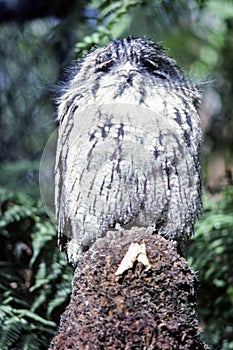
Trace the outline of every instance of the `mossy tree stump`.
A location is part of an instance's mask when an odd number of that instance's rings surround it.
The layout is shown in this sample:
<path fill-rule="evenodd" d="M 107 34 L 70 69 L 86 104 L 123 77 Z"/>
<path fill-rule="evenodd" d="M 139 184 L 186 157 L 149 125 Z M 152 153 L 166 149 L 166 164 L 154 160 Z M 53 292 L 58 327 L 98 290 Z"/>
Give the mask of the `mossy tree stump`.
<path fill-rule="evenodd" d="M 112 233 L 108 234 L 106 238 L 102 239 L 84 254 L 83 258 L 79 263 L 74 273 L 71 301 L 61 318 L 60 326 L 57 335 L 53 338 L 49 350 L 64 350 L 71 349 L 76 350 L 125 349 L 155 349 L 162 350 L 169 349 L 196 350 L 209 349 L 207 345 L 202 342 L 199 333 L 196 311 L 195 289 L 197 282 L 196 276 L 187 263 L 185 259 L 178 254 L 173 242 L 168 241 L 157 234 L 151 236 L 145 228 L 133 228 L 128 231 L 123 231 L 122 237 L 114 238 Z M 123 258 L 132 242 L 145 243 L 147 255 L 151 266 L 149 269 L 135 259 L 132 268 L 125 270 L 122 275 L 117 276 L 116 272 Z"/>

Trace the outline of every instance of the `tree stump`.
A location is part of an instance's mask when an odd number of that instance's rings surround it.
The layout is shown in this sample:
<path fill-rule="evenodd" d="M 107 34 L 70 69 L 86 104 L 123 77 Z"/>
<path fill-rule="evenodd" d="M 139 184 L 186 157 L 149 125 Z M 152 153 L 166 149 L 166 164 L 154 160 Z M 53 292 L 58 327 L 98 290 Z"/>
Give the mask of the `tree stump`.
<path fill-rule="evenodd" d="M 62 315 L 59 329 L 57 335 L 53 338 L 49 350 L 65 350 L 70 349 L 77 350 L 124 349 L 193 350 L 210 349 L 200 338 L 197 317 L 195 309 L 196 304 L 195 291 L 197 280 L 196 276 L 184 258 L 178 254 L 173 242 L 167 240 L 156 234 L 149 234 L 145 228 L 135 228 L 128 231 L 123 231 L 121 237 L 115 237 L 111 231 L 105 238 L 101 239 L 86 252 L 75 270 L 72 285 L 72 293 L 70 303 Z M 132 242 L 145 245 L 150 267 L 144 265 L 136 259 L 131 268 L 127 269 L 120 275 L 115 274 L 123 258 Z"/>

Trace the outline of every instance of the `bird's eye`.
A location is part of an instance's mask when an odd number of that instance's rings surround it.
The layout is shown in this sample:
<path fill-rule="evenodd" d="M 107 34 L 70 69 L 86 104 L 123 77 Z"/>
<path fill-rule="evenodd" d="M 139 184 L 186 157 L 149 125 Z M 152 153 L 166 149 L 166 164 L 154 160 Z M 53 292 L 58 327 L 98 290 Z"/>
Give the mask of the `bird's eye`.
<path fill-rule="evenodd" d="M 142 63 L 144 66 L 145 67 L 149 70 L 153 71 L 159 68 L 159 67 L 157 62 L 152 60 L 148 58 L 143 58 L 142 61 Z"/>
<path fill-rule="evenodd" d="M 100 71 L 105 72 L 107 71 L 113 66 L 114 62 L 113 58 L 112 58 L 111 54 L 107 53 L 107 54 L 97 56 L 96 61 L 96 72 Z"/>
<path fill-rule="evenodd" d="M 167 75 L 163 68 L 159 63 L 157 60 L 153 60 L 149 58 L 145 57 L 147 58 L 143 58 L 142 61 L 143 66 L 151 73 L 159 78 L 163 79 L 167 79 Z"/>

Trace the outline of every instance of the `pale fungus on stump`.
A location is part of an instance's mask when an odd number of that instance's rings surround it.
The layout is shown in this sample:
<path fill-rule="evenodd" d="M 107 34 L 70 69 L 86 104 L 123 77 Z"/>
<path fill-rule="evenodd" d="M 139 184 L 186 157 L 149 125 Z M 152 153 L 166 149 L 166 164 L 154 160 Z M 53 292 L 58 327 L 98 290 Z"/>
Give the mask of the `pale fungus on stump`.
<path fill-rule="evenodd" d="M 178 254 L 173 243 L 156 234 L 149 235 L 147 229 L 134 227 L 129 231 L 122 231 L 122 238 L 107 237 L 103 239 L 86 252 L 76 268 L 74 275 L 71 302 L 62 316 L 60 326 L 57 334 L 51 342 L 49 350 L 65 350 L 69 349 L 78 350 L 122 349 L 195 350 L 210 349 L 203 342 L 200 337 L 196 312 L 195 290 L 197 283 L 196 275 L 188 265 L 185 259 Z M 115 274 L 132 241 L 141 244 L 145 244 L 147 256 L 151 266 L 148 268 L 136 260 L 131 268 L 124 271 L 121 276 Z"/>

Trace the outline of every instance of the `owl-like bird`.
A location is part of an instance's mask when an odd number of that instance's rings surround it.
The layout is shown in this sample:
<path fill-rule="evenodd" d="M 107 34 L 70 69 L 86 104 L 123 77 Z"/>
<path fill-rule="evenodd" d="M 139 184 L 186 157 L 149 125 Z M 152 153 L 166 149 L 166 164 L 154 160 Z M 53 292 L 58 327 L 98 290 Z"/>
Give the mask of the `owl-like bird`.
<path fill-rule="evenodd" d="M 194 223 L 202 208 L 199 153 L 201 138 L 200 120 L 197 110 L 200 97 L 198 90 L 181 72 L 173 59 L 167 56 L 161 46 L 149 40 L 128 37 L 122 40 L 114 40 L 105 47 L 96 49 L 85 57 L 60 97 L 58 110 L 59 132 L 56 157 L 55 178 L 55 196 L 56 214 L 58 219 L 59 243 L 61 249 L 66 251 L 69 261 L 75 266 L 82 255 L 99 237 L 104 237 L 107 231 L 122 227 L 141 226 L 152 227 L 154 232 L 178 243 L 178 247 L 184 247 L 189 236 L 193 233 Z"/>

